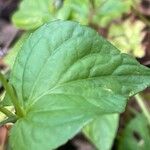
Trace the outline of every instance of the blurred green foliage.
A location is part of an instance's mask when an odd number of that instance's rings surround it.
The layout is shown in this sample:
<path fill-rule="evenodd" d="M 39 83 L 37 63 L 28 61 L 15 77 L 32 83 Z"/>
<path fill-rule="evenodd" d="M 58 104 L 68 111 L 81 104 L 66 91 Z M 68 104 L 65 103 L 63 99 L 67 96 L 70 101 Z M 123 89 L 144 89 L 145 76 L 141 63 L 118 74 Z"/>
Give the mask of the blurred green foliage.
<path fill-rule="evenodd" d="M 135 118 L 131 120 L 124 131 L 122 136 L 121 139 L 119 147 L 119 150 L 148 150 L 150 147 L 150 127 L 147 120 L 144 115 L 140 114 L 137 114 Z"/>
<path fill-rule="evenodd" d="M 66 20 L 72 20 L 77 21 L 83 24 L 95 23 L 103 27 L 109 24 L 112 20 L 122 16 L 122 14 L 129 11 L 131 7 L 132 3 L 132 0 L 94 0 L 72 0 L 63 0 L 65 1 L 59 0 L 23 0 L 20 5 L 20 7 L 18 11 L 13 15 L 12 19 L 14 24 L 18 27 L 22 29 L 28 30 L 32 30 L 51 20 L 61 19 Z"/>
<path fill-rule="evenodd" d="M 22 0 L 20 6 L 19 10 L 13 15 L 12 20 L 14 24 L 18 27 L 22 29 L 29 30 L 35 29 L 40 26 L 44 23 L 50 20 L 50 16 L 51 16 L 49 12 L 49 0 Z"/>
<path fill-rule="evenodd" d="M 109 39 L 111 39 L 112 43 L 119 49 L 123 52 L 126 53 L 130 54 L 136 57 L 143 57 L 145 53 L 144 48 L 143 50 L 142 44 L 141 44 L 144 37 L 144 33 L 142 31 L 144 27 L 145 26 L 143 22 L 139 21 L 132 22 L 132 21 L 128 19 L 128 20 L 125 21 L 121 23 L 116 24 L 112 24 L 109 31 Z"/>

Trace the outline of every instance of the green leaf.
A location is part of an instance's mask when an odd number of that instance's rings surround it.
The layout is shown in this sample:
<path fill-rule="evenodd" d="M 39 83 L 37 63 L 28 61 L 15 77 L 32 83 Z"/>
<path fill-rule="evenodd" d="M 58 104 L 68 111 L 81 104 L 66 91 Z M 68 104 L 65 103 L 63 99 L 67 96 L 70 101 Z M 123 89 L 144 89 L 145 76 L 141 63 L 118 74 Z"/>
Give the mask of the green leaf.
<path fill-rule="evenodd" d="M 89 1 L 87 0 L 81 0 L 83 1 L 77 0 L 72 1 L 70 0 L 66 0 L 68 1 L 64 2 L 64 7 L 65 5 L 68 6 L 66 5 L 70 6 L 71 10 L 70 18 L 67 19 L 69 19 L 77 21 L 81 23 L 82 24 L 88 24 L 89 10 Z"/>
<path fill-rule="evenodd" d="M 110 150 L 112 146 L 113 142 L 114 139 L 118 128 L 119 115 L 117 114 L 114 114 L 110 115 L 105 115 L 99 116 L 89 124 L 85 127 L 83 131 L 87 138 L 95 145 L 98 150 Z"/>
<path fill-rule="evenodd" d="M 105 27 L 109 23 L 113 20 L 121 17 L 123 13 L 126 13 L 130 11 L 131 6 L 133 2 L 132 0 L 124 0 L 126 1 L 122 0 L 96 0 L 96 7 L 97 5 L 96 11 L 96 15 L 95 15 L 93 20 L 94 22 L 99 24 L 100 25 Z"/>
<path fill-rule="evenodd" d="M 140 114 L 138 114 L 135 118 L 131 120 L 127 126 L 124 131 L 121 139 L 119 145 L 119 150 L 148 150 L 150 146 L 150 127 L 147 120 L 144 115 Z"/>
<path fill-rule="evenodd" d="M 12 20 L 15 25 L 19 28 L 26 30 L 32 30 L 37 28 L 44 24 L 45 22 L 49 21 L 51 17 L 50 14 L 49 8 L 50 6 L 50 1 L 52 0 L 23 0 L 20 5 L 19 10 L 13 15 Z"/>
<path fill-rule="evenodd" d="M 82 24 L 88 24 L 89 7 L 89 1 L 87 0 L 77 0 L 71 1 L 73 0 L 65 0 L 63 3 L 62 7 L 61 7 L 55 11 L 55 16 L 53 13 L 53 18 L 57 19 L 68 20 L 74 20 L 80 22 Z M 51 13 L 53 12 L 52 9 L 54 9 L 53 5 L 52 7 L 51 5 L 52 10 L 51 8 Z"/>
<path fill-rule="evenodd" d="M 129 12 L 130 9 L 133 2 L 131 1 L 133 0 L 125 0 L 127 1 L 121 0 L 95 0 L 94 3 L 94 7 L 92 11 L 91 8 L 89 0 L 73 0 L 75 1 L 69 0 L 65 0 L 63 6 L 58 10 L 58 14 L 56 18 L 62 19 L 69 19 L 77 21 L 83 24 L 88 24 L 90 20 L 90 14 L 92 17 L 91 19 L 92 23 L 95 23 L 101 26 L 105 26 L 109 24 L 112 20 L 116 19 L 122 16 L 123 13 Z M 66 15 L 61 15 L 66 13 L 64 12 L 68 12 L 69 8 L 70 10 L 70 15 L 68 15 L 68 18 L 66 18 Z"/>
<path fill-rule="evenodd" d="M 11 130 L 10 137 L 10 143 L 13 150 L 24 150 L 28 149 L 33 150 L 50 149 L 54 149 L 64 143 L 82 129 L 83 126 L 85 125 L 97 116 L 112 113 L 119 113 L 125 110 L 126 100 L 131 96 L 150 85 L 150 70 L 147 68 L 141 65 L 133 58 L 125 54 L 121 54 L 117 49 L 93 30 L 85 26 L 83 26 L 75 22 L 65 21 L 54 21 L 43 26 L 33 33 L 25 43 L 18 55 L 11 74 L 10 82 L 17 92 L 18 100 L 25 112 L 25 116 L 19 119 Z"/>

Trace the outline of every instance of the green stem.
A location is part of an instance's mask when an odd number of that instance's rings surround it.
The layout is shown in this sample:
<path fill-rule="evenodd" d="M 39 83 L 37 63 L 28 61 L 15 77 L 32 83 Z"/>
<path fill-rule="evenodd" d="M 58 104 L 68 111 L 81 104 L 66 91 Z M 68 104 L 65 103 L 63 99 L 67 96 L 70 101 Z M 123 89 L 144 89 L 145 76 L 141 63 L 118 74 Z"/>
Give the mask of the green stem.
<path fill-rule="evenodd" d="M 8 123 L 14 123 L 18 120 L 17 119 L 16 117 L 13 117 L 9 118 L 1 122 L 0 123 L 0 127 Z"/>
<path fill-rule="evenodd" d="M 12 112 L 7 109 L 3 107 L 0 107 L 0 111 L 8 117 L 15 116 Z"/>
<path fill-rule="evenodd" d="M 143 112 L 149 123 L 150 125 L 150 114 L 147 107 L 146 106 L 144 102 L 144 101 L 140 95 L 141 94 L 137 94 L 136 96 L 135 94 L 135 98 L 140 107 Z"/>
<path fill-rule="evenodd" d="M 22 108 L 21 108 L 18 100 L 15 92 L 13 88 L 7 81 L 3 75 L 4 74 L 0 73 L 0 80 L 2 83 L 6 91 L 10 97 L 13 104 L 15 108 L 16 112 L 17 115 L 21 117 L 24 116 L 24 112 Z"/>

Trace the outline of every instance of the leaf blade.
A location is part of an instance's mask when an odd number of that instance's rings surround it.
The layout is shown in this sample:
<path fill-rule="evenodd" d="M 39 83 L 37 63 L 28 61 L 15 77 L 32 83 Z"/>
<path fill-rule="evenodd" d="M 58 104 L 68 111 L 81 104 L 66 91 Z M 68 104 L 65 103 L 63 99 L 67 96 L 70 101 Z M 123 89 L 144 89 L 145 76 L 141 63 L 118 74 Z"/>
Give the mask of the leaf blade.
<path fill-rule="evenodd" d="M 97 116 L 104 114 L 119 113 L 124 111 L 127 99 L 134 94 L 150 85 L 150 70 L 145 67 L 142 67 L 138 62 L 128 55 L 122 54 L 112 45 L 107 41 L 101 37 L 93 30 L 74 22 L 66 21 L 54 21 L 43 26 L 33 33 L 25 43 L 18 55 L 11 75 L 10 82 L 16 89 L 18 96 L 22 103 L 22 107 L 26 110 L 26 114 L 23 118 L 19 119 L 17 125 L 12 129 L 10 143 L 14 150 L 16 150 L 18 145 L 23 150 L 27 148 L 25 145 L 16 144 L 18 139 L 13 139 L 13 135 L 23 133 L 27 137 L 30 135 L 29 130 L 30 132 L 33 128 L 32 124 L 36 124 L 37 128 L 37 134 L 43 133 L 42 137 L 44 138 L 44 133 L 56 142 L 49 142 L 47 138 L 44 144 L 40 145 L 35 142 L 30 146 L 38 148 L 44 147 L 52 149 L 62 144 L 76 133 L 87 123 Z M 45 123 L 40 121 L 40 126 L 49 126 L 58 136 L 57 127 L 63 129 L 60 132 L 61 137 L 59 141 L 51 133 L 47 134 L 50 129 L 47 130 L 38 128 L 38 121 L 43 120 L 49 120 Z M 73 118 L 80 118 L 75 124 L 72 129 L 69 123 Z M 28 131 L 25 129 L 27 125 L 26 121 L 32 122 Z M 67 125 L 61 128 L 62 119 Z M 23 137 L 20 137 L 20 141 L 23 141 Z M 69 125 L 71 129 L 69 130 Z"/>

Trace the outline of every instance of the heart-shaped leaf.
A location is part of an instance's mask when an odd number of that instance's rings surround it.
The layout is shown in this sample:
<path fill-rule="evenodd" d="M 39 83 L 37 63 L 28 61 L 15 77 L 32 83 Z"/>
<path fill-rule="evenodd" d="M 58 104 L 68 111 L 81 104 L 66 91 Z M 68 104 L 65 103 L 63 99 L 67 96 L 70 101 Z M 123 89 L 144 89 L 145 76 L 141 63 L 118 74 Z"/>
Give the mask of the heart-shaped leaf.
<path fill-rule="evenodd" d="M 53 149 L 62 144 L 72 137 L 86 124 L 98 115 L 114 113 L 119 113 L 125 110 L 126 99 L 150 85 L 150 70 L 147 68 L 141 65 L 134 59 L 126 54 L 122 54 L 112 45 L 107 41 L 101 37 L 93 30 L 87 27 L 74 22 L 66 21 L 54 21 L 43 26 L 33 33 L 25 43 L 18 55 L 11 74 L 10 82 L 17 92 L 18 97 L 18 101 L 25 113 L 25 115 L 19 119 L 11 130 L 10 137 L 10 144 L 13 150 L 22 150 L 31 149 L 29 150 Z"/>

